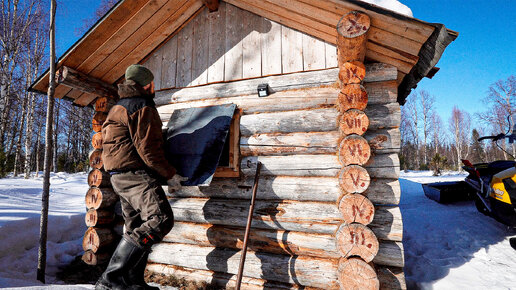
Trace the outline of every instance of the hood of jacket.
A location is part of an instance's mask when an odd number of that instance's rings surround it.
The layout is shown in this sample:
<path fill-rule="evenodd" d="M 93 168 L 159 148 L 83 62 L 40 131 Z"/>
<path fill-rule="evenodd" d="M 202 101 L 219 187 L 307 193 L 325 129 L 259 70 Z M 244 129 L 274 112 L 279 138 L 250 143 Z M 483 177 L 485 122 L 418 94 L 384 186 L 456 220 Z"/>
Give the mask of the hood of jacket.
<path fill-rule="evenodd" d="M 125 80 L 123 84 L 118 84 L 118 93 L 120 98 L 143 97 L 149 98 L 152 99 L 154 98 L 155 94 L 150 94 L 145 90 L 144 90 L 142 86 L 132 80 Z"/>

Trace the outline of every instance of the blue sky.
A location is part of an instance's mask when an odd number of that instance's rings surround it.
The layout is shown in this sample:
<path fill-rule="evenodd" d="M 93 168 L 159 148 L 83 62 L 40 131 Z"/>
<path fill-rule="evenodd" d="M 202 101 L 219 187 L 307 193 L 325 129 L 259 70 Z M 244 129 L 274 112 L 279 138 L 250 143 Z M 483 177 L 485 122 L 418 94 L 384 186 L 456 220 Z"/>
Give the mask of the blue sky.
<path fill-rule="evenodd" d="M 429 22 L 435 22 L 445 24 L 448 28 L 459 32 L 459 36 L 456 41 L 449 45 L 438 64 L 440 70 L 433 79 L 424 79 L 418 84 L 418 89 L 424 89 L 436 98 L 436 109 L 446 125 L 454 104 L 472 114 L 483 110 L 481 99 L 485 97 L 489 86 L 500 79 L 505 80 L 511 75 L 516 74 L 516 1 L 512 0 L 400 0 L 412 9 L 414 17 Z M 82 20 L 91 16 L 100 2 L 95 0 L 78 0 L 74 1 L 61 1 L 58 11 L 56 32 L 58 55 L 62 54 L 79 38 L 75 33 L 75 28 L 82 25 Z M 474 122 L 473 126 L 479 125 Z"/>
<path fill-rule="evenodd" d="M 484 1 L 474 0 L 404 0 L 400 1 L 412 9 L 414 17 L 429 22 L 435 22 L 445 24 L 447 28 L 459 32 L 459 37 L 449 45 L 437 66 L 441 68 L 433 79 L 423 79 L 418 85 L 418 89 L 424 89 L 436 98 L 436 109 L 443 119 L 445 125 L 447 124 L 454 104 L 473 115 L 476 112 L 484 111 L 482 100 L 487 94 L 488 87 L 493 83 L 501 79 L 505 80 L 511 75 L 516 75 L 516 1 L 510 0 Z M 480 125 L 474 122 L 473 126 Z"/>

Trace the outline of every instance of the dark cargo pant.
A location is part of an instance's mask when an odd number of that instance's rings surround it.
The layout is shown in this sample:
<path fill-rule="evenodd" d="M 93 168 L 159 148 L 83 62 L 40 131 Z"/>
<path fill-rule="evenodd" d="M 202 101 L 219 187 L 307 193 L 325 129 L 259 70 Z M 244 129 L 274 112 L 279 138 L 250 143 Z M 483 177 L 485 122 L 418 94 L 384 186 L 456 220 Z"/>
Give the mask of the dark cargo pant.
<path fill-rule="evenodd" d="M 114 174 L 111 177 L 111 182 L 114 189 L 120 198 L 123 216 L 125 223 L 125 231 L 124 235 L 143 248 L 148 248 L 154 244 L 162 240 L 165 235 L 173 228 L 173 213 L 164 191 L 157 179 L 143 170 L 138 170 Z"/>

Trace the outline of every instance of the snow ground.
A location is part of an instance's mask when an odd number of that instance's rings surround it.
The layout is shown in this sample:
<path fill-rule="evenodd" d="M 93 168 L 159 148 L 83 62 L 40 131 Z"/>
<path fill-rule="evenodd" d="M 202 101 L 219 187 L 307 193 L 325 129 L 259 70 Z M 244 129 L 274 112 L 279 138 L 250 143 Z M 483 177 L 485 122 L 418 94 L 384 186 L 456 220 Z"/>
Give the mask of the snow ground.
<path fill-rule="evenodd" d="M 448 205 L 441 205 L 425 197 L 420 183 L 457 180 L 463 179 L 464 175 L 450 172 L 438 177 L 431 176 L 431 171 L 401 173 L 402 196 L 400 206 L 404 220 L 404 241 L 406 265 L 405 269 L 408 286 L 413 289 L 516 289 L 516 275 L 513 274 L 516 267 L 516 251 L 511 248 L 508 239 L 515 233 L 508 232 L 503 225 L 479 213 L 472 202 L 464 202 Z M 86 174 L 69 174 L 60 173 L 52 175 L 50 205 L 47 274 L 47 286 L 35 279 L 38 246 L 42 177 L 26 180 L 22 178 L 10 178 L 0 179 L 0 267 L 0 287 L 35 289 L 93 289 L 93 285 L 65 285 L 54 277 L 59 267 L 69 264 L 75 256 L 82 254 L 81 240 L 86 228 L 84 224 L 84 197 L 87 190 Z M 169 286 L 161 289 L 174 289 Z"/>
<path fill-rule="evenodd" d="M 477 211 L 472 201 L 443 205 L 426 198 L 421 187 L 420 183 L 440 182 L 445 181 L 462 180 L 466 176 L 455 173 L 446 173 L 439 177 L 433 177 L 429 171 L 402 173 L 400 181 L 402 192 L 400 206 L 404 222 L 405 274 L 409 288 L 434 289 L 516 289 L 516 251 L 509 245 L 509 238 L 516 235 L 514 231 L 510 231 L 503 225 Z"/>

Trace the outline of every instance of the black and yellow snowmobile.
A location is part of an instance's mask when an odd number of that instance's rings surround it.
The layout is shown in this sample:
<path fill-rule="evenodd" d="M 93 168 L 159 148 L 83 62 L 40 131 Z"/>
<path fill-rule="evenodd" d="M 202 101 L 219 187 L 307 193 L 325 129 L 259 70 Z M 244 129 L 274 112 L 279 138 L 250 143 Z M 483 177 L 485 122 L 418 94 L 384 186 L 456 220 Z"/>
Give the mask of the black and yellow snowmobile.
<path fill-rule="evenodd" d="M 488 163 L 483 163 L 473 164 L 467 160 L 462 160 L 464 168 L 469 174 L 464 181 L 472 188 L 475 193 L 473 197 L 477 208 L 481 213 L 492 217 L 498 221 L 510 227 L 516 227 L 516 162 L 507 160 L 496 161 Z M 509 143 L 513 143 L 516 136 L 512 134 L 500 134 L 496 136 L 488 136 L 479 138 L 479 141 L 489 139 L 494 141 L 496 145 L 499 140 L 509 139 Z"/>

